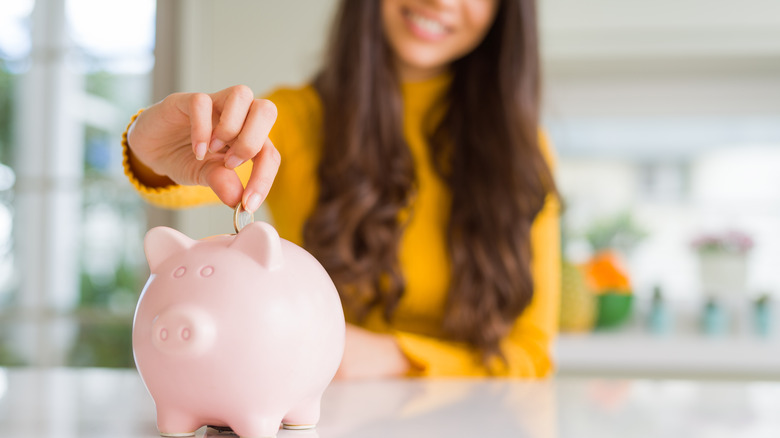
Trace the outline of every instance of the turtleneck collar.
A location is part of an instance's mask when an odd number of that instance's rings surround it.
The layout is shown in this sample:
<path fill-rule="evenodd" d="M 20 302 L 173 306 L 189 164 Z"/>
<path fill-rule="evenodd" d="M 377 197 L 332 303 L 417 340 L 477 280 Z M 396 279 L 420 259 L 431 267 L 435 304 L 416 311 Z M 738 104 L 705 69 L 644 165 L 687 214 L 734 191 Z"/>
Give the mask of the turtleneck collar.
<path fill-rule="evenodd" d="M 452 81 L 452 73 L 446 72 L 426 80 L 402 82 L 401 89 L 404 111 L 407 116 L 415 114 L 425 113 L 444 96 Z"/>

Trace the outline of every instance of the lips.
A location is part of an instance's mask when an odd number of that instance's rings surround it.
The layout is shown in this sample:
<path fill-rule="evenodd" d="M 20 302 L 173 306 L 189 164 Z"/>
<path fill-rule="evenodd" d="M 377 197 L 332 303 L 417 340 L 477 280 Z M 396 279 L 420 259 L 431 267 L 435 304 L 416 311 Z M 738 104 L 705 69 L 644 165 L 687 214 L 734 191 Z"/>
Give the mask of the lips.
<path fill-rule="evenodd" d="M 403 15 L 408 26 L 412 33 L 423 39 L 430 40 L 437 40 L 446 36 L 450 31 L 446 25 L 439 21 L 428 16 L 424 16 L 409 10 L 404 10 Z"/>

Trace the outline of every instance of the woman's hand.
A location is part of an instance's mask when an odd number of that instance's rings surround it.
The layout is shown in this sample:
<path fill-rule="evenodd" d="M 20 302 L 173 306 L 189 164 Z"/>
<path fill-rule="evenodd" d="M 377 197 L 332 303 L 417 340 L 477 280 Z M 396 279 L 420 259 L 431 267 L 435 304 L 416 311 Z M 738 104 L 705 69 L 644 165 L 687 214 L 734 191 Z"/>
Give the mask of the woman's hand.
<path fill-rule="evenodd" d="M 198 93 L 174 93 L 142 112 L 128 132 L 132 166 L 145 167 L 156 175 L 158 181 L 168 178 L 178 184 L 210 186 L 222 202 L 232 207 L 241 202 L 247 210 L 254 211 L 266 197 L 280 165 L 281 156 L 267 137 L 277 117 L 276 106 L 268 100 L 255 99 L 251 89 L 245 86 L 234 86 L 212 94 Z M 234 169 L 244 162 L 251 159 L 254 165 L 245 190 Z"/>
<path fill-rule="evenodd" d="M 350 379 L 396 377 L 405 375 L 410 367 L 410 363 L 397 344 L 394 337 L 390 335 L 375 333 L 347 323 L 346 330 L 346 338 L 344 356 L 335 378 L 340 379 Z"/>

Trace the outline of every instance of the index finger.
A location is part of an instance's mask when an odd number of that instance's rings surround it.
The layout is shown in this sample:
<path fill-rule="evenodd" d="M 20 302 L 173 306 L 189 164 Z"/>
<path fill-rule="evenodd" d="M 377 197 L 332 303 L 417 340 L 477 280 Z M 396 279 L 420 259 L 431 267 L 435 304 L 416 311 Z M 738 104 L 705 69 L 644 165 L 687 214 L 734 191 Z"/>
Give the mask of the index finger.
<path fill-rule="evenodd" d="M 255 99 L 251 102 L 243 127 L 228 151 L 225 157 L 225 165 L 229 168 L 234 168 L 249 159 L 258 155 L 267 139 L 270 131 L 276 120 L 277 116 L 277 109 L 273 102 L 263 99 Z"/>
<path fill-rule="evenodd" d="M 210 96 L 204 93 L 191 93 L 187 98 L 181 111 L 189 118 L 190 124 L 191 143 L 196 159 L 203 160 L 207 151 L 212 131 L 212 120 L 213 102 Z"/>

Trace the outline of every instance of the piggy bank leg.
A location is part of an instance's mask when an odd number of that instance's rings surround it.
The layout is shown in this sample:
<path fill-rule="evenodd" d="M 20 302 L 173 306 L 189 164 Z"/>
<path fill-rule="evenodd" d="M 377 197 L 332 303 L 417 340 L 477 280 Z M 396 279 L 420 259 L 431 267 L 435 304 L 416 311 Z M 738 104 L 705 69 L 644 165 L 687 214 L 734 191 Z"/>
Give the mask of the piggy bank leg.
<path fill-rule="evenodd" d="M 236 421 L 229 422 L 235 434 L 243 438 L 272 438 L 276 436 L 281 424 L 281 415 L 277 416 L 261 416 L 250 413 L 247 413 Z"/>
<path fill-rule="evenodd" d="M 168 437 L 178 437 L 191 436 L 195 435 L 196 430 L 202 426 L 198 421 L 191 416 L 180 412 L 168 409 L 158 409 L 157 414 L 157 425 L 161 436 Z"/>
<path fill-rule="evenodd" d="M 309 429 L 314 428 L 319 420 L 320 414 L 320 396 L 313 399 L 307 399 L 298 404 L 292 409 L 288 413 L 283 419 L 284 429 Z"/>

